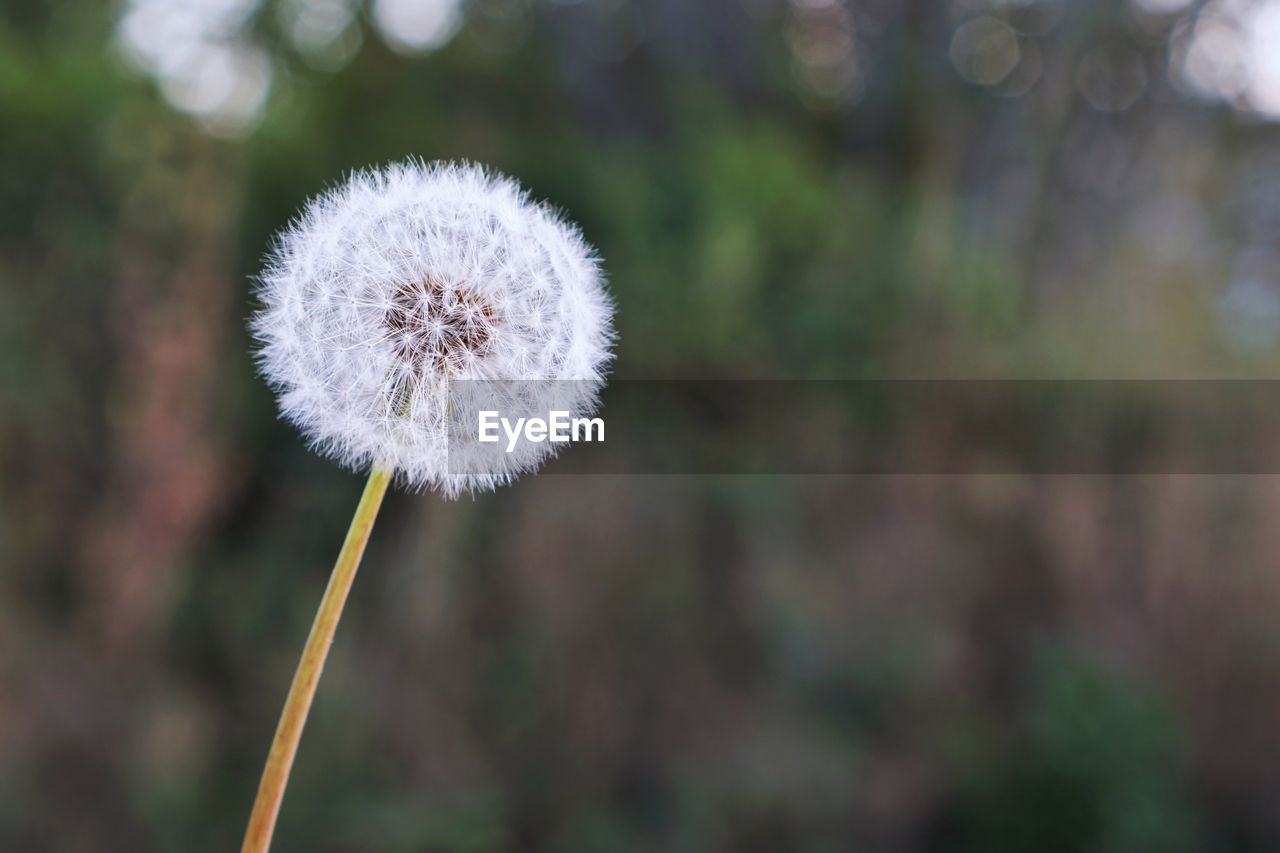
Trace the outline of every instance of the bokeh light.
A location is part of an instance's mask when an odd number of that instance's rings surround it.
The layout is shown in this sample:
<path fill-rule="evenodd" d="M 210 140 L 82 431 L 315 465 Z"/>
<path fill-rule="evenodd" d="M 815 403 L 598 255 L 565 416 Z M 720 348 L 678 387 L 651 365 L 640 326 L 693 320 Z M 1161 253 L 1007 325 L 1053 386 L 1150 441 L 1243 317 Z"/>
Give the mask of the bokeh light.
<path fill-rule="evenodd" d="M 1142 11 L 1155 15 L 1172 15 L 1184 11 L 1196 0 L 1133 0 Z"/>
<path fill-rule="evenodd" d="M 1184 29 L 1174 46 L 1173 63 L 1177 78 L 1194 92 L 1205 98 L 1221 100 L 1266 119 L 1280 120 L 1280 0 L 1211 0 Z"/>
<path fill-rule="evenodd" d="M 257 8 L 258 0 L 194 0 L 178 3 L 161 0 L 131 0 L 117 26 L 117 43 L 126 60 L 134 67 L 155 77 L 166 100 L 174 107 L 199 118 L 208 130 L 219 134 L 236 135 L 250 130 L 260 115 L 271 88 L 273 68 L 269 54 L 246 37 L 244 25 Z"/>
<path fill-rule="evenodd" d="M 352 59 L 362 42 L 362 31 L 356 18 L 356 9 L 352 0 L 284 0 L 278 7 L 281 26 L 292 45 L 309 65 L 319 70 L 332 71 L 339 69 Z"/>
<path fill-rule="evenodd" d="M 858 28 L 853 12 L 840 0 L 792 0 L 793 10 L 786 29 L 786 37 L 792 54 L 792 71 L 800 96 L 809 106 L 819 109 L 845 109 L 851 106 L 861 94 L 863 81 Z"/>
<path fill-rule="evenodd" d="M 394 50 L 407 54 L 419 53 L 438 48 L 446 43 L 457 33 L 462 21 L 461 0 L 374 0 L 372 12 L 374 22 L 385 40 Z"/>
<path fill-rule="evenodd" d="M 956 29 L 951 42 L 950 53 L 952 62 L 958 72 L 968 81 L 985 86 L 993 86 L 1003 81 L 1018 64 L 1021 54 L 1017 32 L 1004 21 L 992 16 L 980 16 L 964 23 Z"/>

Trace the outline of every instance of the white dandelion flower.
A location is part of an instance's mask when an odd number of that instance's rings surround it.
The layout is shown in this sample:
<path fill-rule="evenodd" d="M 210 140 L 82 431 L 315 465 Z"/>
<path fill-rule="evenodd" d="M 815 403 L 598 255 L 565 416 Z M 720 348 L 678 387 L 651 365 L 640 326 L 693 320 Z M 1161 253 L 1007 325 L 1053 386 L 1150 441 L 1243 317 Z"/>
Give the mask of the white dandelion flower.
<path fill-rule="evenodd" d="M 314 447 L 356 470 L 385 465 L 412 488 L 433 488 L 448 496 L 493 487 L 541 464 L 556 449 L 551 443 L 522 445 L 518 452 L 468 460 L 456 442 L 450 447 L 450 427 L 475 408 L 460 404 L 457 389 L 472 380 L 503 380 L 485 392 L 517 408 L 550 405 L 578 416 L 591 413 L 610 358 L 612 309 L 597 256 L 575 227 L 546 206 L 533 202 L 515 182 L 476 166 L 410 161 L 352 175 L 344 184 L 312 200 L 279 237 L 260 278 L 259 295 L 264 308 L 253 319 L 261 371 L 277 390 L 283 415 L 299 427 Z"/>

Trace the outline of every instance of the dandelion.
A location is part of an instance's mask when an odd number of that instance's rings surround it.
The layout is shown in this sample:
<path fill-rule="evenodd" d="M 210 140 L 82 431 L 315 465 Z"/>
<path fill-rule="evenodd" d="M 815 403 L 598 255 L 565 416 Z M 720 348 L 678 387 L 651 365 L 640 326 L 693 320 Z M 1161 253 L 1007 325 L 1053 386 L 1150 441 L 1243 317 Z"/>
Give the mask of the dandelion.
<path fill-rule="evenodd" d="M 252 321 L 261 371 L 277 391 L 282 414 L 301 430 L 313 447 L 369 477 L 310 634 L 275 735 L 242 850 L 267 850 L 302 730 L 341 611 L 385 491 L 393 478 L 414 489 L 433 489 L 448 498 L 494 488 L 538 466 L 553 450 L 550 444 L 529 445 L 491 465 L 469 467 L 450 457 L 450 428 L 462 407 L 455 389 L 469 380 L 503 380 L 512 387 L 554 387 L 555 406 L 576 414 L 590 413 L 610 359 L 612 310 L 595 253 L 577 229 L 546 206 L 532 202 L 515 182 L 475 166 L 410 161 L 356 174 L 340 186 L 314 199 L 279 237 L 260 279 L 261 310 Z"/>
<path fill-rule="evenodd" d="M 578 390 L 573 409 L 588 409 L 609 358 L 611 311 L 594 253 L 577 231 L 544 206 L 533 204 L 514 182 L 474 167 L 407 162 L 380 172 L 358 173 L 337 189 L 314 200 L 279 240 L 260 282 L 264 308 L 254 320 L 262 371 L 279 392 L 281 408 L 318 449 L 357 471 L 384 464 L 410 487 L 436 489 L 448 497 L 498 485 L 520 471 L 462 475 L 448 465 L 449 384 L 467 380 L 577 380 L 560 388 Z"/>

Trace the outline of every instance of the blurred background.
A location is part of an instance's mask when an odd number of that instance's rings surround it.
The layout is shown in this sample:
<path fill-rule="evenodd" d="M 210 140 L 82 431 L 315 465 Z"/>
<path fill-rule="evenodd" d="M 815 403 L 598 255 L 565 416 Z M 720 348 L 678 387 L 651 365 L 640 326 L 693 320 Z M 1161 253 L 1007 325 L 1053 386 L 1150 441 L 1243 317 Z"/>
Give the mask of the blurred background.
<path fill-rule="evenodd" d="M 254 274 L 271 237 L 309 196 L 356 168 L 407 156 L 476 159 L 511 174 L 570 213 L 602 252 L 618 304 L 617 377 L 1266 378 L 1280 363 L 1280 10 L 1277 0 L 182 0 L 1 0 L 0 34 L 0 849 L 8 851 L 223 851 L 237 848 L 285 690 L 362 481 L 306 450 L 254 372 L 246 330 Z M 1259 851 L 1280 849 L 1280 488 L 1276 477 L 668 477 L 544 475 L 474 500 L 392 493 L 355 588 L 300 753 L 276 838 L 279 851 Z"/>

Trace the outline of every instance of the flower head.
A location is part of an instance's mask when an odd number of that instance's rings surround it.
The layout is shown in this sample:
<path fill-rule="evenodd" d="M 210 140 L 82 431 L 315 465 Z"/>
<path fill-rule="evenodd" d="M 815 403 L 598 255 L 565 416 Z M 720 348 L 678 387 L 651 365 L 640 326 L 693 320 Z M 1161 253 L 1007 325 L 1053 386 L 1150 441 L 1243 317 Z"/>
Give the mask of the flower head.
<path fill-rule="evenodd" d="M 316 198 L 279 237 L 260 278 L 261 309 L 253 321 L 261 370 L 277 390 L 282 413 L 299 427 L 314 446 L 353 469 L 388 464 L 409 486 L 434 488 L 451 497 L 468 490 L 490 488 L 542 463 L 551 445 L 527 447 L 493 467 L 461 473 L 450 465 L 449 425 L 456 412 L 450 385 L 470 380 L 553 381 L 555 404 L 580 415 L 591 410 L 610 358 L 612 309 L 596 254 L 574 226 L 543 205 L 535 203 L 513 181 L 470 165 L 410 161 L 352 175 L 344 184 Z"/>

